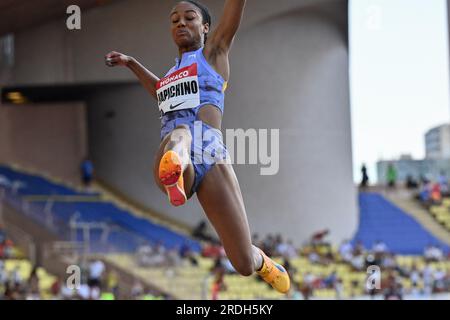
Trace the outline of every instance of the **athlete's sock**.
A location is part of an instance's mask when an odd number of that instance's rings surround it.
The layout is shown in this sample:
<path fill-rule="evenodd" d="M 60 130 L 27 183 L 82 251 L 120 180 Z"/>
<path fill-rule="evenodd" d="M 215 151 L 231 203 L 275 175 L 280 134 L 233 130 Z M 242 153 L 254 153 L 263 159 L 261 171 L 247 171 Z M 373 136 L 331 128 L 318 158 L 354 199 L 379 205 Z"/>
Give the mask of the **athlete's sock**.
<path fill-rule="evenodd" d="M 256 261 L 256 267 L 257 265 L 256 271 L 261 271 L 262 267 L 263 269 L 264 263 L 264 259 L 262 255 L 259 251 L 258 249 L 258 251 Z"/>

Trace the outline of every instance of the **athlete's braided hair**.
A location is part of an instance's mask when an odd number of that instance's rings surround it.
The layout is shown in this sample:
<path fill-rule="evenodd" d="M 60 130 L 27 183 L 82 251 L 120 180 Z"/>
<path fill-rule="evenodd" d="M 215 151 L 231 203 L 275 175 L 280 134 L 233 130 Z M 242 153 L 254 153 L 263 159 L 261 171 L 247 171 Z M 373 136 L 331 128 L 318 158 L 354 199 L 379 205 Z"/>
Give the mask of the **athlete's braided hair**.
<path fill-rule="evenodd" d="M 202 20 L 203 24 L 208 24 L 211 29 L 212 21 L 211 15 L 208 8 L 208 7 L 197 1 L 193 0 L 184 0 L 180 2 L 187 2 L 192 4 L 198 8 L 199 9 L 200 9 L 202 16 Z M 207 34 L 205 34 L 204 39 L 205 44 L 207 39 Z"/>

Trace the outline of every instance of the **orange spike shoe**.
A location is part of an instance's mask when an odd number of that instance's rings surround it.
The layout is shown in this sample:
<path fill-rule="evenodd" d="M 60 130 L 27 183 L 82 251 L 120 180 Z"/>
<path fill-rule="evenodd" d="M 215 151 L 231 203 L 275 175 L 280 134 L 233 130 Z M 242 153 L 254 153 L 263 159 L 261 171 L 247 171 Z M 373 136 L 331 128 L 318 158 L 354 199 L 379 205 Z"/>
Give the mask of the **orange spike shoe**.
<path fill-rule="evenodd" d="M 260 252 L 263 258 L 263 265 L 261 269 L 257 273 L 263 280 L 270 284 L 273 288 L 279 292 L 284 294 L 288 292 L 290 288 L 290 279 L 288 274 L 284 267 L 277 263 L 267 256 L 265 254 L 261 249 Z"/>
<path fill-rule="evenodd" d="M 179 206 L 184 205 L 187 199 L 184 189 L 184 183 L 182 165 L 181 159 L 177 153 L 171 150 L 170 150 L 165 153 L 161 159 L 159 166 L 159 178 L 161 182 L 165 187 L 169 198 L 170 203 L 175 206 Z"/>

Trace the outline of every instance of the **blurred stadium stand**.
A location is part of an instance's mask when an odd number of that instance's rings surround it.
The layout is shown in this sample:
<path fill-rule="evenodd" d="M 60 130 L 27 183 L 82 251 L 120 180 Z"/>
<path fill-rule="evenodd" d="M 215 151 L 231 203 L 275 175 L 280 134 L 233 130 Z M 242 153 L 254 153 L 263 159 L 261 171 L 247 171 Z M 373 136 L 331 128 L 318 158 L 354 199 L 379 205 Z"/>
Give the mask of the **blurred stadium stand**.
<path fill-rule="evenodd" d="M 0 166 L 0 191 L 4 204 L 2 220 L 7 221 L 8 230 L 16 244 L 29 260 L 28 265 L 43 265 L 49 272 L 61 277 L 68 277 L 64 272 L 69 265 L 95 257 L 104 261 L 108 270 L 113 270 L 120 275 L 122 291 L 132 292 L 135 281 L 139 281 L 153 292 L 162 293 L 167 297 L 178 299 L 211 299 L 211 290 L 216 278 L 216 261 L 210 257 L 204 257 L 205 244 L 192 239 L 189 235 L 177 232 L 144 217 L 135 215 L 132 209 L 120 207 L 105 198 L 101 191 L 85 191 L 73 188 L 47 177 L 39 176 L 8 166 Z M 356 268 L 352 260 L 346 260 L 336 246 L 328 244 L 306 244 L 299 249 L 296 256 L 289 259 L 294 290 L 287 296 L 280 295 L 255 276 L 243 277 L 229 270 L 224 276 L 225 287 L 218 295 L 219 299 L 299 299 L 345 299 L 363 297 L 369 294 L 365 287 L 367 276 L 365 268 L 374 252 L 370 249 L 376 241 L 381 240 L 389 247 L 389 253 L 378 262 L 383 266 L 383 282 L 388 283 L 392 277 L 406 293 L 416 290 L 435 292 L 447 292 L 447 283 L 443 281 L 443 290 L 436 282 L 428 283 L 423 279 L 414 283 L 410 277 L 415 267 L 423 272 L 428 269 L 450 273 L 450 262 L 446 256 L 436 261 L 429 261 L 423 256 L 424 248 L 431 244 L 438 246 L 448 255 L 449 247 L 442 243 L 403 210 L 378 193 L 361 193 L 359 197 L 360 207 L 360 226 L 352 241 L 354 249 L 361 240 L 364 248 L 360 254 L 363 260 L 363 268 Z M 188 258 L 171 265 L 143 265 L 138 258 L 139 249 L 147 245 L 154 246 L 163 245 L 166 251 L 173 249 L 177 252 L 181 246 L 188 246 L 198 263 L 194 264 Z M 51 281 L 46 276 L 42 283 L 44 293 L 49 290 L 43 285 Z M 389 259 L 391 252 L 394 260 L 384 266 L 385 258 Z M 130 294 L 118 297 L 130 299 Z M 442 205 L 446 207 L 448 201 L 444 201 Z M 392 284 L 385 284 L 389 289 Z"/>
<path fill-rule="evenodd" d="M 155 244 L 159 242 L 169 249 L 187 243 L 193 251 L 200 252 L 200 246 L 198 242 L 192 240 L 184 235 L 178 234 L 164 227 L 154 224 L 150 220 L 134 216 L 131 212 L 119 208 L 114 204 L 106 202 L 96 193 L 90 193 L 80 192 L 49 181 L 43 178 L 18 172 L 6 167 L 0 167 L 0 175 L 11 182 L 11 189 L 6 189 L 5 198 L 9 204 L 20 210 L 25 207 L 29 214 L 38 222 L 48 227 L 63 239 L 73 241 L 82 241 L 86 234 L 82 229 L 91 225 L 89 235 L 91 244 L 90 253 L 97 252 L 105 252 L 105 245 L 114 246 L 114 252 L 120 251 L 133 252 L 141 244 L 148 242 Z"/>
<path fill-rule="evenodd" d="M 428 245 L 436 245 L 442 247 L 445 251 L 449 251 L 449 246 L 438 239 L 415 220 L 398 207 L 379 194 L 373 193 L 362 193 L 359 195 L 360 217 L 360 224 L 357 232 L 354 238 L 354 242 L 361 241 L 366 247 L 370 247 L 374 242 L 382 239 L 392 251 L 398 254 L 411 255 L 417 255 L 423 253 L 423 249 Z"/>

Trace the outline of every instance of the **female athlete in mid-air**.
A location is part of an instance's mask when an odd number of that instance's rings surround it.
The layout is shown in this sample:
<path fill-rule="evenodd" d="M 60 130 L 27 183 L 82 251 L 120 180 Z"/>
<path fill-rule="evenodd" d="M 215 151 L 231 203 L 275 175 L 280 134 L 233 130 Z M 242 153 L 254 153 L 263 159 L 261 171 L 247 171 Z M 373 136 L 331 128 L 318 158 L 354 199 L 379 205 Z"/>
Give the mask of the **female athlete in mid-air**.
<path fill-rule="evenodd" d="M 125 66 L 132 70 L 152 96 L 157 99 L 162 118 L 161 133 L 161 143 L 156 158 L 154 173 L 156 182 L 163 192 L 167 194 L 172 205 L 181 206 L 195 193 L 208 218 L 219 235 L 227 255 L 236 271 L 245 276 L 249 276 L 255 272 L 282 294 L 288 292 L 290 287 L 290 279 L 285 269 L 268 257 L 258 248 L 251 244 L 251 236 L 242 195 L 235 173 L 229 161 L 220 161 L 218 154 L 226 154 L 221 132 L 221 124 L 224 105 L 224 94 L 230 74 L 229 61 L 229 53 L 244 11 L 246 0 L 226 0 L 223 14 L 216 29 L 210 33 L 211 17 L 207 8 L 198 2 L 189 0 L 179 2 L 170 13 L 171 31 L 174 42 L 178 46 L 179 56 L 176 60 L 176 64 L 161 80 L 132 57 L 114 51 L 105 56 L 107 66 Z M 198 132 L 209 135 L 209 139 L 196 139 Z"/>

